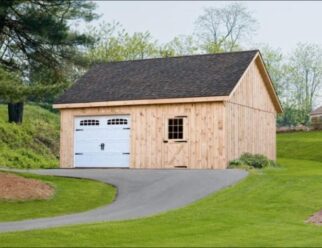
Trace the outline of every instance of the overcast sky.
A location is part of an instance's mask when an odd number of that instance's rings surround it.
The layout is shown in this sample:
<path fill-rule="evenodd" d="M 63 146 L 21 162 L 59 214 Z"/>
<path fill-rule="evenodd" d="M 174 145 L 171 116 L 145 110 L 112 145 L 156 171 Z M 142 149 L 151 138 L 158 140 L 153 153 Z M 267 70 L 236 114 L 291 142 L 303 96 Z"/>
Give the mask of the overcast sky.
<path fill-rule="evenodd" d="M 110 22 L 114 20 L 120 22 L 128 32 L 150 31 L 154 38 L 161 43 L 169 41 L 175 36 L 182 34 L 191 34 L 194 29 L 194 22 L 198 16 L 202 13 L 203 8 L 211 6 L 213 7 L 226 5 L 228 2 L 195 1 L 177 1 L 173 2 L 169 1 L 157 1 L 153 2 L 141 1 L 97 1 L 97 12 L 103 16 L 98 20 Z M 257 33 L 254 37 L 253 43 L 267 43 L 273 47 L 277 48 L 281 48 L 283 52 L 287 52 L 294 48 L 298 42 L 303 42 L 322 43 L 322 2 L 314 2 L 267 1 L 263 2 L 244 2 L 247 8 L 253 12 L 253 16 L 258 20 L 259 24 Z"/>

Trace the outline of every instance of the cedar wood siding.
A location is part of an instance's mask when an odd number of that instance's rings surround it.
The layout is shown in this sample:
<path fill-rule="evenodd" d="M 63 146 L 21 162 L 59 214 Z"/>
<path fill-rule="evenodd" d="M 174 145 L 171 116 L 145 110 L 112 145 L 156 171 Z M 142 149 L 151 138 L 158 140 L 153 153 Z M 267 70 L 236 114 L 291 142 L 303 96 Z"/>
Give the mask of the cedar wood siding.
<path fill-rule="evenodd" d="M 208 94 L 207 98 L 190 96 L 192 98 L 182 98 L 182 103 L 179 98 L 166 100 L 161 98 L 152 100 L 111 101 L 87 103 L 74 101 L 73 103 L 58 102 L 56 107 L 60 108 L 61 116 L 60 167 L 65 168 L 70 168 L 74 166 L 74 118 L 78 116 L 117 115 L 130 115 L 131 121 L 131 137 L 130 168 L 173 168 L 177 166 L 185 166 L 192 169 L 219 169 L 226 168 L 229 161 L 237 158 L 244 152 L 264 154 L 271 159 L 276 159 L 276 113 L 282 111 L 277 98 L 267 75 L 259 53 L 258 52 L 248 64 L 242 75 L 229 95 L 225 94 L 219 99 L 213 99 L 214 95 Z M 186 116 L 184 128 L 186 143 L 175 143 L 168 140 L 166 132 L 167 124 L 167 119 L 176 116 Z M 207 90 L 207 85 L 200 88 Z M 250 59 L 247 57 L 242 65 Z M 220 80 L 216 83 L 221 86 Z M 209 57 L 200 57 L 204 59 Z"/>
<path fill-rule="evenodd" d="M 233 91 L 229 101 L 225 102 L 226 122 L 226 140 L 227 144 L 226 151 L 228 161 L 238 158 L 241 154 L 246 152 L 263 154 L 269 158 L 275 160 L 276 158 L 276 110 L 266 85 L 263 75 L 263 69 L 258 56 L 255 61 L 252 62 L 234 91 Z"/>
<path fill-rule="evenodd" d="M 129 114 L 131 118 L 131 143 L 130 168 L 174 168 L 174 165 L 182 166 L 183 165 L 189 168 L 217 169 L 226 167 L 225 138 L 224 126 L 225 114 L 223 102 L 210 102 L 206 103 L 193 103 L 171 104 L 148 105 L 111 107 L 101 107 L 66 109 L 61 109 L 61 129 L 60 164 L 61 168 L 71 168 L 74 164 L 74 117 L 79 116 L 102 115 L 116 115 Z M 185 131 L 187 143 L 173 144 L 163 142 L 166 138 L 167 119 L 175 116 L 187 116 Z M 181 160 L 176 162 L 171 159 Z"/>

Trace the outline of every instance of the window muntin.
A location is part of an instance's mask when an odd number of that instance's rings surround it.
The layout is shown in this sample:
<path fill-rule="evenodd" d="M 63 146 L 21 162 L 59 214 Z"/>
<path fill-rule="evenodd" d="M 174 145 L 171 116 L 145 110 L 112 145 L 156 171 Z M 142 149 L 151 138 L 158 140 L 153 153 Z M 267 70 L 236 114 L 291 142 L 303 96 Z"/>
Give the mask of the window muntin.
<path fill-rule="evenodd" d="M 128 124 L 128 120 L 123 118 L 113 118 L 115 119 L 110 119 L 107 121 L 107 125 L 126 125 Z"/>
<path fill-rule="evenodd" d="M 99 120 L 92 119 L 89 119 L 85 120 L 81 120 L 80 122 L 80 126 L 98 126 L 99 124 Z"/>
<path fill-rule="evenodd" d="M 184 138 L 183 131 L 183 118 L 171 118 L 169 119 L 168 120 L 168 139 L 170 140 L 177 139 L 181 140 Z"/>

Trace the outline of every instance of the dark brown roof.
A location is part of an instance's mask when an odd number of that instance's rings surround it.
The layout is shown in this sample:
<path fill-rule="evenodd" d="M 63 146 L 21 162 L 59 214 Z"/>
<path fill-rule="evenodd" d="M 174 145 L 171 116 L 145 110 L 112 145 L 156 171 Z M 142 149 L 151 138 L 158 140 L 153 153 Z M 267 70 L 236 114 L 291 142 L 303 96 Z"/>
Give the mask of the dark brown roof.
<path fill-rule="evenodd" d="M 319 107 L 311 112 L 310 114 L 313 115 L 317 115 L 322 114 L 322 106 Z"/>
<path fill-rule="evenodd" d="M 153 99 L 180 98 L 214 96 L 228 96 L 233 89 L 256 54 L 258 50 L 249 51 L 200 55 L 139 60 L 98 64 L 94 66 L 69 89 L 55 102 L 58 103 L 80 103 L 109 101 L 130 100 Z"/>

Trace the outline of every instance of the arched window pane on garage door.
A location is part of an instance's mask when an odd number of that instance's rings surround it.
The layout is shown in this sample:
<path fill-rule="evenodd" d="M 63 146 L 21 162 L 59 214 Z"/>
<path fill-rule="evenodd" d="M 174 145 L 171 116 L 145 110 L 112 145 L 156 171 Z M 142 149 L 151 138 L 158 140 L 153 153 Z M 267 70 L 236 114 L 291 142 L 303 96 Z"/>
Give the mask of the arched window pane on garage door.
<path fill-rule="evenodd" d="M 127 125 L 128 123 L 127 119 L 117 118 L 113 119 L 111 119 L 107 121 L 107 125 Z"/>
<path fill-rule="evenodd" d="M 92 119 L 89 119 L 85 120 L 81 120 L 80 122 L 80 126 L 98 126 L 99 124 L 99 120 Z"/>

